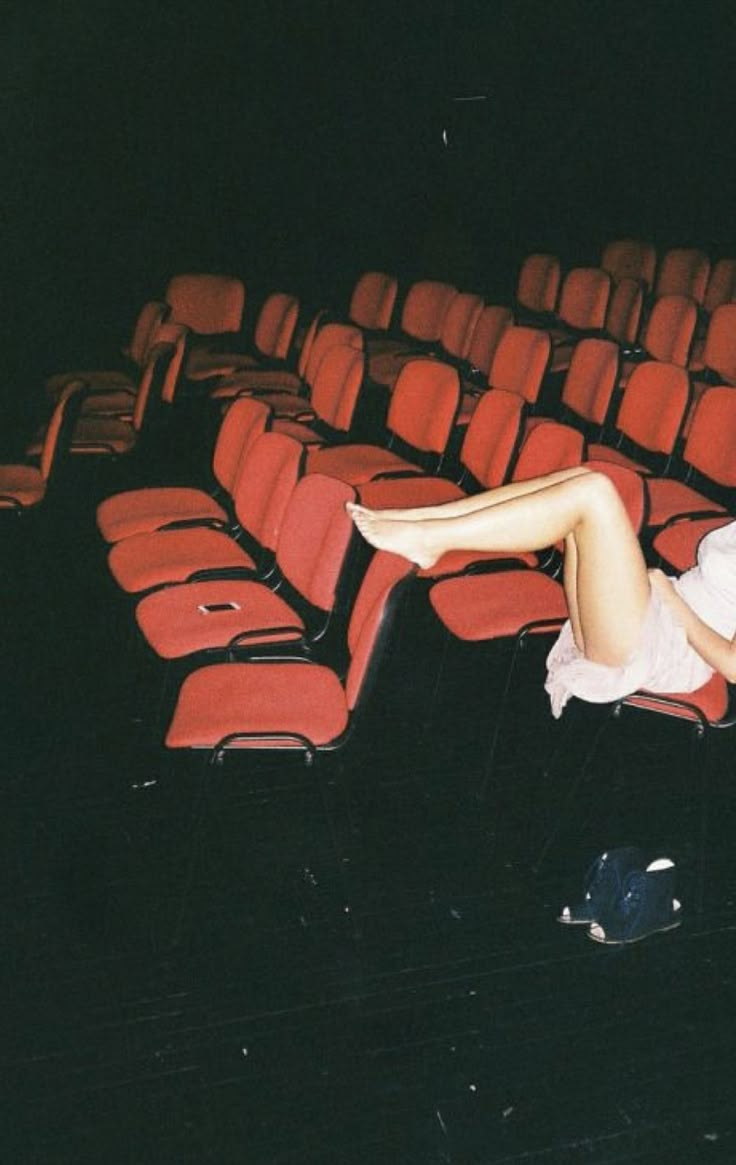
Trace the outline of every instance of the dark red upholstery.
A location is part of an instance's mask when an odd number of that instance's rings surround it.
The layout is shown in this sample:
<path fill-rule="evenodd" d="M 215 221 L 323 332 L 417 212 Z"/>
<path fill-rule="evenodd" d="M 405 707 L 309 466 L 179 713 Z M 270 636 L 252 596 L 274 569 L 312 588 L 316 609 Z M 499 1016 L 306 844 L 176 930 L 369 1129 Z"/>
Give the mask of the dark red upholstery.
<path fill-rule="evenodd" d="M 99 393 L 115 393 L 130 405 L 143 367 L 156 337 L 158 329 L 169 311 L 168 305 L 162 301 L 154 300 L 145 303 L 137 316 L 129 342 L 123 349 L 122 354 L 131 367 L 127 369 L 86 370 L 56 374 L 46 380 L 45 388 L 48 395 L 55 399 L 70 380 L 83 380 L 86 385 L 86 397 Z"/>
<path fill-rule="evenodd" d="M 378 271 L 366 271 L 357 279 L 352 291 L 348 311 L 348 317 L 351 322 L 368 331 L 386 331 L 390 326 L 398 291 L 398 280 L 394 276 Z"/>
<path fill-rule="evenodd" d="M 234 390 L 252 392 L 273 408 L 275 416 L 296 419 L 314 417 L 315 410 L 311 402 L 311 394 L 325 354 L 334 346 L 350 347 L 359 352 L 363 352 L 363 334 L 355 325 L 332 322 L 326 324 L 317 331 L 304 364 L 303 375 L 297 391 L 286 391 L 284 386 L 265 384 L 261 387 L 243 388 L 239 374 L 230 377 L 211 394 L 216 398 L 232 395 Z"/>
<path fill-rule="evenodd" d="M 191 353 L 187 362 L 187 375 L 189 379 L 196 380 L 229 375 L 237 371 L 286 360 L 293 340 L 299 313 L 299 300 L 289 293 L 275 292 L 266 297 L 257 318 L 253 339 L 253 349 L 249 352 L 230 352 L 208 347 L 197 348 Z"/>
<path fill-rule="evenodd" d="M 46 428 L 40 448 L 38 465 L 12 464 L 0 465 L 0 509 L 22 513 L 38 506 L 45 498 L 60 461 L 68 451 L 71 434 L 80 405 L 85 386 L 83 381 L 69 381 L 61 390 Z"/>
<path fill-rule="evenodd" d="M 720 383 L 736 385 L 736 303 L 728 302 L 715 307 L 708 325 L 703 346 L 697 357 L 690 362 L 690 368 L 697 374 L 707 371 L 717 377 Z"/>
<path fill-rule="evenodd" d="M 561 393 L 561 404 L 583 424 L 597 426 L 600 430 L 607 416 L 617 381 L 619 365 L 619 351 L 617 345 L 611 340 L 588 337 L 579 341 L 574 349 Z M 527 422 L 527 429 L 541 423 L 542 417 L 530 417 Z"/>
<path fill-rule="evenodd" d="M 511 309 L 502 305 L 485 305 L 478 317 L 471 334 L 466 356 L 467 365 L 476 373 L 482 373 L 487 379 L 498 344 L 507 327 L 513 323 L 513 315 Z"/>
<path fill-rule="evenodd" d="M 403 368 L 392 395 L 386 423 L 387 431 L 419 454 L 434 454 L 439 463 L 446 448 L 456 415 L 459 401 L 459 376 L 454 368 L 439 361 L 424 358 L 412 361 Z M 382 474 L 421 472 L 421 467 L 388 449 L 366 444 L 349 444 L 344 446 L 316 449 L 308 453 L 307 472 L 319 472 L 334 476 L 355 485 L 360 485 Z"/>
<path fill-rule="evenodd" d="M 347 434 L 351 428 L 364 378 L 365 362 L 363 352 L 345 344 L 337 344 L 326 351 L 320 362 L 315 375 L 309 401 L 304 401 L 305 411 L 319 428 L 277 417 L 273 427 L 275 431 L 284 432 L 305 444 L 323 443 Z M 278 398 L 273 398 L 277 415 L 279 413 Z"/>
<path fill-rule="evenodd" d="M 159 339 L 149 352 L 136 392 L 132 414 L 126 419 L 116 416 L 80 416 L 76 423 L 68 449 L 72 454 L 83 455 L 121 456 L 129 454 L 136 446 L 146 420 L 154 403 L 171 404 L 174 400 L 179 381 L 188 333 L 183 326 L 166 323 L 159 329 Z M 40 430 L 25 450 L 28 456 L 39 456 L 46 431 Z"/>
<path fill-rule="evenodd" d="M 171 277 L 166 289 L 165 300 L 170 306 L 172 320 L 184 325 L 194 332 L 207 335 L 240 331 L 245 301 L 245 287 L 241 280 L 232 276 L 204 273 L 183 273 Z"/>
<path fill-rule="evenodd" d="M 736 298 L 736 258 L 721 258 L 712 267 L 703 302 L 705 313 L 712 314 L 718 306 L 731 302 Z"/>
<path fill-rule="evenodd" d="M 505 482 L 519 441 L 524 407 L 523 399 L 515 394 L 493 389 L 483 395 L 467 429 L 460 452 L 460 462 L 464 476 L 470 475 L 478 487 L 490 488 Z M 360 488 L 361 502 L 371 508 L 404 508 L 438 504 L 465 496 L 459 485 L 440 477 L 423 476 L 409 477 L 379 480 L 363 484 Z"/>
<path fill-rule="evenodd" d="M 541 621 L 561 624 L 567 617 L 567 606 L 562 585 L 541 572 L 523 569 L 513 569 L 493 574 L 478 574 L 446 579 L 435 583 L 430 590 L 430 602 L 439 619 L 455 637 L 469 641 L 476 641 L 514 636 L 527 624 Z"/>
<path fill-rule="evenodd" d="M 633 280 L 644 284 L 648 290 L 653 285 L 656 265 L 656 251 L 653 244 L 632 238 L 622 238 L 606 243 L 601 255 L 600 266 L 609 273 L 616 284 L 626 280 Z"/>
<path fill-rule="evenodd" d="M 579 331 L 599 330 L 604 327 L 611 286 L 610 275 L 600 267 L 577 267 L 569 271 L 563 281 L 556 315 L 558 329 Z M 557 335 L 553 330 L 553 339 Z"/>
<path fill-rule="evenodd" d="M 335 671 L 311 662 L 286 662 L 272 661 L 216 664 L 193 672 L 183 683 L 165 742 L 169 748 L 210 748 L 222 747 L 322 749 L 339 745 L 367 689 L 366 683 L 384 648 L 393 595 L 398 585 L 414 571 L 404 558 L 378 551 L 368 567 L 353 607 L 348 632 L 350 663 L 344 687 Z"/>
<path fill-rule="evenodd" d="M 727 683 L 721 675 L 715 672 L 709 681 L 695 691 L 686 693 L 671 693 L 663 694 L 640 691 L 624 699 L 624 704 L 681 718 L 694 720 L 703 719 L 710 724 L 717 725 L 726 715 L 729 705 L 729 693 Z"/>
<path fill-rule="evenodd" d="M 733 490 L 736 486 L 736 388 L 719 386 L 707 389 L 698 403 L 683 451 L 683 462 L 717 486 Z M 700 513 L 710 510 L 715 514 L 726 511 L 726 507 L 685 482 L 666 477 L 657 477 L 649 480 L 650 515 L 649 522 L 652 526 L 662 526 L 672 518 L 689 512 Z"/>
<path fill-rule="evenodd" d="M 732 515 L 725 514 L 719 517 L 696 519 L 686 519 L 675 521 L 668 525 L 656 535 L 653 541 L 653 547 L 663 561 L 680 573 L 695 565 L 698 545 L 702 539 L 710 530 L 718 528 L 733 520 Z"/>
<path fill-rule="evenodd" d="M 227 648 L 236 638 L 249 645 L 309 638 L 306 620 L 295 605 L 261 582 L 251 580 L 215 579 L 167 588 L 142 598 L 136 610 L 137 623 L 150 646 L 163 658 L 173 658 L 215 648 Z M 345 506 L 356 498 L 351 486 L 316 474 L 297 483 L 284 513 L 276 550 L 277 578 L 286 580 L 300 599 L 327 616 L 335 606 L 338 583 L 354 528 Z M 313 628 L 323 630 L 324 620 Z"/>
<path fill-rule="evenodd" d="M 226 400 L 243 393 L 258 391 L 268 391 L 288 393 L 297 393 L 304 388 L 304 376 L 314 343 L 325 318 L 325 313 L 322 309 L 313 316 L 301 342 L 295 369 L 289 368 L 270 369 L 252 368 L 241 369 L 221 378 L 211 393 L 212 398 Z"/>
<path fill-rule="evenodd" d="M 113 543 L 135 534 L 153 531 L 173 523 L 184 521 L 220 522 L 226 524 L 229 520 L 228 509 L 205 491 L 188 487 L 149 487 L 116 494 L 100 503 L 97 510 L 97 522 L 100 532 L 107 542 Z M 239 466 L 253 441 L 265 431 L 270 419 L 270 410 L 262 402 L 249 398 L 239 398 L 227 411 L 220 428 L 213 455 L 213 478 L 218 488 L 231 498 L 236 486 Z"/>
<path fill-rule="evenodd" d="M 655 298 L 659 299 L 663 296 L 672 294 L 688 296 L 699 304 L 703 304 L 710 271 L 710 259 L 704 251 L 694 248 L 672 248 L 666 252 L 662 258 L 655 285 Z"/>
<path fill-rule="evenodd" d="M 443 319 L 437 350 L 434 354 L 455 362 L 460 362 L 467 357 L 471 337 L 482 310 L 483 304 L 481 296 L 470 293 L 458 293 L 451 301 Z M 377 354 L 370 362 L 371 380 L 392 389 L 401 370 L 408 361 L 423 353 L 420 352 L 398 352 Z"/>
<path fill-rule="evenodd" d="M 532 253 L 524 259 L 518 274 L 515 298 L 516 305 L 521 311 L 537 315 L 549 315 L 555 311 L 561 280 L 561 266 L 559 260 L 555 255 L 544 253 Z"/>
<path fill-rule="evenodd" d="M 549 363 L 551 348 L 549 336 L 543 331 L 522 325 L 510 325 L 504 331 L 498 343 L 488 376 L 488 387 L 516 393 L 531 405 L 536 402 Z M 477 389 L 463 395 L 458 423 L 462 425 L 468 423 L 482 391 Z"/>
<path fill-rule="evenodd" d="M 641 320 L 644 300 L 642 283 L 636 279 L 626 278 L 615 284 L 610 297 L 604 327 L 605 334 L 620 345 L 632 345 L 637 341 Z"/>
<path fill-rule="evenodd" d="M 644 454 L 670 456 L 681 433 L 690 398 L 690 384 L 687 370 L 676 365 L 649 361 L 635 368 L 625 389 L 616 420 L 616 431 L 619 439 L 624 437 L 633 442 Z M 644 460 L 640 462 L 608 444 L 595 442 L 589 446 L 589 456 L 630 466 L 644 472 L 650 472 L 653 466 Z"/>
<path fill-rule="evenodd" d="M 317 748 L 338 740 L 347 728 L 349 716 L 344 689 L 336 672 L 311 662 L 263 662 L 259 663 L 221 663 L 198 669 L 184 680 L 165 741 L 168 748 L 213 748 L 237 734 L 240 739 L 231 741 L 231 747 L 280 748 L 304 748 L 304 741 Z"/>
<path fill-rule="evenodd" d="M 421 346 L 438 343 L 445 315 L 458 291 L 453 285 L 437 280 L 419 280 L 410 286 L 402 307 L 398 337 L 386 336 L 371 339 L 369 346 L 369 374 L 373 380 L 374 361 L 382 354 L 416 349 L 417 343 Z"/>
<path fill-rule="evenodd" d="M 255 571 L 258 565 L 257 554 L 275 553 L 277 538 L 286 508 L 300 474 L 302 463 L 302 447 L 286 436 L 267 432 L 256 438 L 245 456 L 233 498 L 235 515 L 239 524 L 256 545 L 257 551 L 253 555 L 225 531 L 199 527 L 176 530 L 161 530 L 133 535 L 115 544 L 109 552 L 108 563 L 115 580 L 127 592 L 136 593 L 166 584 L 184 582 L 200 571 L 229 570 Z"/>

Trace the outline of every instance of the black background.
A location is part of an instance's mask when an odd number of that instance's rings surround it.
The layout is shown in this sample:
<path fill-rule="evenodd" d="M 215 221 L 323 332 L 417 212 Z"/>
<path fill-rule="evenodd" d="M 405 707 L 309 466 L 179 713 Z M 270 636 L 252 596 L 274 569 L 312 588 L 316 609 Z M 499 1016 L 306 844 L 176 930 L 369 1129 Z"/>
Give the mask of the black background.
<path fill-rule="evenodd" d="M 617 3 L 402 3 L 387 7 L 294 0 L 151 4 L 58 0 L 8 11 L 3 35 L 4 224 L 1 265 L 6 312 L 2 377 L 9 399 L 30 390 L 43 374 L 104 352 L 117 343 L 143 300 L 161 293 L 171 273 L 187 269 L 225 271 L 245 278 L 251 307 L 266 288 L 293 288 L 309 302 L 341 303 L 360 269 L 385 266 L 403 278 L 442 276 L 492 297 L 507 295 L 519 257 L 532 248 L 556 249 L 565 263 L 595 261 L 603 242 L 622 233 L 641 234 L 659 245 L 702 245 L 715 257 L 735 249 L 732 73 L 736 11 L 714 6 Z M 486 101 L 453 101 L 482 94 Z"/>

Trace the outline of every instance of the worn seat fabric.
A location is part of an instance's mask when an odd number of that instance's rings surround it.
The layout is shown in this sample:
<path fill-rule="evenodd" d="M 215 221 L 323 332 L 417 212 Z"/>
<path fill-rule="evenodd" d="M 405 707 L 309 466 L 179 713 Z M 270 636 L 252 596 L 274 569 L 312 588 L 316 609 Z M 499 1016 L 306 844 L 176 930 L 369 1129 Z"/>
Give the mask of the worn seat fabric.
<path fill-rule="evenodd" d="M 97 522 L 100 532 L 107 542 L 113 543 L 136 534 L 148 532 L 182 521 L 218 522 L 226 525 L 230 520 L 229 508 L 204 490 L 191 487 L 160 486 L 143 488 L 116 494 L 102 501 L 97 510 Z M 270 419 L 270 411 L 264 403 L 247 398 L 242 398 L 234 402 L 225 414 L 214 449 L 212 471 L 215 485 L 228 499 L 236 487 L 239 467 L 253 441 L 265 431 Z"/>

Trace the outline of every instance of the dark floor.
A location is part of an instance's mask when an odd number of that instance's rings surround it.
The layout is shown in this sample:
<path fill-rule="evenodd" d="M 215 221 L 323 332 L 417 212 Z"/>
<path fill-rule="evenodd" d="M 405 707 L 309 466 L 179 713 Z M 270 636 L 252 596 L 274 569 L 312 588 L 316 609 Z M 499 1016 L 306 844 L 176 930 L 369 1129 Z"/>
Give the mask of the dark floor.
<path fill-rule="evenodd" d="M 112 590 L 93 522 L 94 496 L 113 491 L 123 474 L 83 467 L 37 524 L 8 523 L 3 532 L 4 675 L 0 893 L 5 952 L 0 968 L 4 1111 L 1 1160 L 10 1163 L 244 1162 L 304 1165 L 446 1165 L 736 1161 L 736 877 L 731 842 L 736 814 L 733 749 L 726 735 L 716 742 L 704 911 L 697 914 L 699 801 L 688 770 L 689 737 L 681 724 L 633 714 L 607 729 L 587 782 L 539 874 L 530 865 L 552 821 L 593 710 L 572 707 L 573 729 L 555 774 L 545 776 L 545 760 L 561 728 L 550 721 L 542 688 L 544 643 L 530 648 L 504 735 L 495 782 L 482 806 L 474 798 L 503 651 L 450 648 L 433 716 L 420 714 L 434 680 L 439 641 L 419 591 L 412 595 L 363 733 L 341 756 L 325 757 L 311 770 L 298 761 L 233 757 L 206 774 L 213 812 L 185 894 L 202 778 L 202 759 L 164 753 L 158 720 L 161 673 L 131 639 L 131 606 Z M 647 844 L 676 859 L 684 914 L 683 928 L 620 951 L 601 948 L 555 920 L 560 904 L 578 895 L 587 862 L 606 847 L 631 842 Z"/>

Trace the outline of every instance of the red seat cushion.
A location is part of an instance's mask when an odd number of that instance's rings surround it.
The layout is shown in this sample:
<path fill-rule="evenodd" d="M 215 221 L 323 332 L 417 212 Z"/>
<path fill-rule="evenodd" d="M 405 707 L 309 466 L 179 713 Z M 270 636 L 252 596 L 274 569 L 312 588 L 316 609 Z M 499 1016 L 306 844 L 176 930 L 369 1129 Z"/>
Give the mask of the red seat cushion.
<path fill-rule="evenodd" d="M 38 503 L 44 497 L 46 485 L 39 469 L 35 466 L 13 465 L 2 465 L 0 469 L 0 509 L 13 504 L 11 499 L 15 499 L 22 507 L 29 507 Z"/>
<path fill-rule="evenodd" d="M 84 400 L 81 409 L 82 416 L 98 417 L 111 416 L 127 420 L 131 418 L 135 404 L 135 392 L 123 389 L 95 393 Z"/>
<path fill-rule="evenodd" d="M 567 617 L 567 606 L 562 585 L 544 574 L 531 570 L 508 570 L 496 574 L 468 575 L 439 582 L 430 590 L 430 601 L 437 615 L 452 634 L 463 640 L 472 641 L 514 636 L 527 624 L 539 620 L 564 621 Z"/>
<path fill-rule="evenodd" d="M 305 445 L 320 445 L 324 443 L 324 438 L 306 425 L 295 420 L 291 420 L 283 418 L 274 420 L 272 427 L 272 431 L 283 433 L 291 437 Z"/>
<path fill-rule="evenodd" d="M 363 484 L 380 475 L 399 472 L 421 473 L 421 469 L 413 465 L 391 451 L 377 446 L 355 444 L 328 448 L 322 448 L 311 451 L 308 455 L 307 473 L 318 472 L 354 485 Z"/>
<path fill-rule="evenodd" d="M 194 572 L 205 569 L 243 569 L 255 570 L 256 564 L 252 557 L 230 537 L 221 532 L 198 528 L 176 531 L 164 531 L 134 535 L 114 545 L 109 553 L 108 560 L 111 572 L 120 586 L 131 594 L 169 583 L 185 582 Z"/>
<path fill-rule="evenodd" d="M 587 455 L 589 459 L 609 462 L 616 465 L 620 465 L 634 470 L 642 474 L 648 475 L 652 472 L 647 466 L 637 462 L 613 447 L 603 444 L 593 443 L 588 446 Z"/>
<path fill-rule="evenodd" d="M 652 478 L 648 484 L 649 511 L 648 524 L 652 526 L 660 526 L 676 515 L 712 509 L 714 513 L 725 512 L 725 507 L 710 501 L 702 494 L 681 482 L 665 478 Z"/>
<path fill-rule="evenodd" d="M 684 693 L 670 693 L 660 696 L 656 693 L 638 692 L 626 698 L 625 703 L 633 706 L 660 711 L 686 719 L 697 719 L 697 710 L 711 723 L 716 723 L 724 717 L 728 709 L 729 699 L 727 683 L 720 674 L 714 673 L 710 680 L 694 692 Z M 680 701 L 686 706 L 681 708 L 672 707 L 667 701 Z"/>
<path fill-rule="evenodd" d="M 304 623 L 290 605 L 261 583 L 245 580 L 213 580 L 166 588 L 143 598 L 135 609 L 137 622 L 148 643 L 159 656 L 167 659 L 178 658 L 195 652 L 227 646 L 234 637 L 242 633 L 263 630 L 263 634 L 248 638 L 249 644 L 298 639 L 304 630 Z"/>
<path fill-rule="evenodd" d="M 461 401 L 456 423 L 459 427 L 468 425 L 482 395 L 476 392 L 462 392 Z"/>
<path fill-rule="evenodd" d="M 326 667 L 307 662 L 280 663 L 270 661 L 265 663 L 239 663 L 212 665 L 193 672 L 184 680 L 165 742 L 169 748 L 212 747 L 231 733 L 267 734 L 290 733 L 304 737 L 315 745 L 326 745 L 337 739 L 348 725 L 348 712 L 344 690 L 336 674 Z M 299 746 L 296 740 L 291 744 L 274 739 L 272 747 Z M 263 741 L 253 741 L 250 747 L 266 747 Z M 248 747 L 248 742 L 242 742 L 241 747 Z"/>
<path fill-rule="evenodd" d="M 130 452 L 136 443 L 137 435 L 132 425 L 123 420 L 113 417 L 82 417 L 75 426 L 71 446 L 73 452 L 84 452 L 86 446 L 92 452 L 100 451 L 111 454 L 124 455 Z"/>
<path fill-rule="evenodd" d="M 156 530 L 170 523 L 183 520 L 214 520 L 227 522 L 228 516 L 224 508 L 202 490 L 185 487 L 161 487 L 127 491 L 111 496 L 99 504 L 97 511 L 97 524 L 103 537 L 110 543 L 117 542 L 132 535 Z"/>
<path fill-rule="evenodd" d="M 299 376 L 287 370 L 263 370 L 253 369 L 236 372 L 226 378 L 214 388 L 211 394 L 213 398 L 222 399 L 229 398 L 244 392 L 264 388 L 274 392 L 279 391 L 286 393 L 297 393 L 302 383 Z"/>
<path fill-rule="evenodd" d="M 695 565 L 698 545 L 703 536 L 711 530 L 720 527 L 733 519 L 728 514 L 721 518 L 718 517 L 677 522 L 661 531 L 653 540 L 653 547 L 663 560 L 677 571 L 682 572 Z"/>
<path fill-rule="evenodd" d="M 88 393 L 116 391 L 128 389 L 130 393 L 135 392 L 136 386 L 133 377 L 121 371 L 111 370 L 81 370 L 52 375 L 45 383 L 46 390 L 49 395 L 56 398 L 67 384 L 75 380 L 83 380 Z"/>
<path fill-rule="evenodd" d="M 454 483 L 444 478 L 414 475 L 395 479 L 381 479 L 362 484 L 359 491 L 361 504 L 373 509 L 410 508 L 435 505 L 465 497 L 464 491 Z"/>
<path fill-rule="evenodd" d="M 540 557 L 534 552 L 520 552 L 512 554 L 498 551 L 476 552 L 458 550 L 449 552 L 443 555 L 431 567 L 421 569 L 417 572 L 418 577 L 431 578 L 439 578 L 446 575 L 457 574 L 462 574 L 475 565 L 504 562 L 523 564 L 531 568 L 538 566 Z"/>

